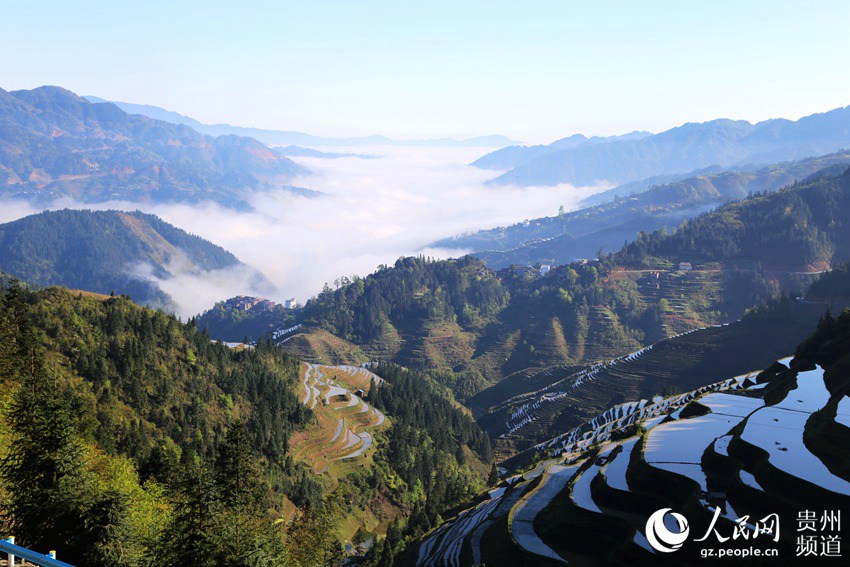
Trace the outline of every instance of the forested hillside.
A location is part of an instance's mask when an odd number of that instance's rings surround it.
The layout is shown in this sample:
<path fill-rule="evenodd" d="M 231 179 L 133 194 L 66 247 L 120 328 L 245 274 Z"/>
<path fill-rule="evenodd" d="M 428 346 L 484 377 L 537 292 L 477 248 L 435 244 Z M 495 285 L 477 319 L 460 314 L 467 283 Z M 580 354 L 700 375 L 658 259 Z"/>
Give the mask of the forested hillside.
<path fill-rule="evenodd" d="M 243 341 L 246 337 L 256 338 L 273 334 L 276 330 L 290 328 L 295 324 L 296 316 L 292 310 L 287 310 L 282 304 L 274 304 L 268 300 L 264 300 L 259 304 L 247 309 L 243 306 L 234 303 L 232 297 L 230 300 L 220 301 L 196 318 L 199 329 L 206 329 L 209 334 L 220 340 L 231 342 Z"/>
<path fill-rule="evenodd" d="M 0 300 L 0 398 L 0 501 L 5 531 L 14 533 L 23 545 L 39 549 L 58 549 L 65 560 L 79 565 L 138 566 L 150 564 L 205 566 L 306 565 L 335 564 L 342 555 L 341 538 L 365 507 L 382 516 L 379 534 L 391 528 L 400 534 L 412 513 L 411 526 L 428 525 L 457 499 L 471 497 L 487 478 L 491 457 L 487 437 L 427 379 L 409 382 L 391 377 L 371 402 L 385 411 L 394 426 L 375 438 L 374 466 L 333 479 L 313 473 L 289 453 L 289 439 L 315 419 L 295 393 L 302 364 L 282 351 L 263 342 L 254 349 L 232 350 L 211 340 L 207 334 L 164 313 L 143 308 L 122 297 L 97 296 L 54 288 L 32 293 L 13 281 Z M 422 442 L 432 447 L 427 465 L 444 471 L 438 476 L 405 460 Z M 409 406 L 408 399 L 428 400 L 430 414 L 426 423 L 416 405 Z"/>
<path fill-rule="evenodd" d="M 380 541 L 366 557 L 365 566 L 392 565 L 390 559 L 404 549 L 408 541 L 419 537 L 441 521 L 446 512 L 453 509 L 461 502 L 479 496 L 483 487 L 494 480 L 496 473 L 489 440 L 469 415 L 459 412 L 456 406 L 446 398 L 440 387 L 426 374 L 389 364 L 374 369 L 390 386 L 380 386 L 370 398 L 370 402 L 386 413 L 397 417 L 397 421 L 389 431 L 387 441 L 376 457 L 375 468 L 389 467 L 398 475 L 382 479 L 380 474 L 372 473 L 381 490 L 386 490 L 386 484 L 393 483 L 397 492 L 405 495 L 408 508 L 412 509 L 408 521 L 390 526 L 386 538 Z"/>
<path fill-rule="evenodd" d="M 760 195 L 721 207 L 716 211 L 700 216 L 669 235 L 660 232 L 642 234 L 614 257 L 615 261 L 627 265 L 653 265 L 658 258 L 665 262 L 688 261 L 701 262 L 734 262 L 740 266 L 760 264 L 782 270 L 820 269 L 850 259 L 850 225 L 845 221 L 850 205 L 850 168 L 837 175 L 825 175 L 772 194 Z"/>
<path fill-rule="evenodd" d="M 33 294 L 13 284 L 2 300 L 3 369 L 2 456 L 2 490 L 7 523 L 25 546 L 59 550 L 67 561 L 82 565 L 142 565 L 152 556 L 161 556 L 168 564 L 218 565 L 254 554 L 269 560 L 285 553 L 267 510 L 272 504 L 266 487 L 290 496 L 302 505 L 322 497 L 286 457 L 287 437 L 309 420 L 309 414 L 292 392 L 299 362 L 271 349 L 237 353 L 210 342 L 207 336 L 165 314 L 141 308 L 124 298 L 98 298 L 52 288 Z M 233 529 L 243 531 L 243 541 L 231 541 Z M 215 529 L 216 537 L 202 535 Z"/>
<path fill-rule="evenodd" d="M 36 286 L 57 285 L 105 294 L 127 294 L 140 303 L 167 306 L 171 300 L 147 276 L 163 279 L 171 278 L 175 271 L 194 273 L 243 266 L 235 256 L 220 247 L 171 225 L 152 215 L 139 212 L 66 210 L 48 211 L 0 225 L 0 270 Z M 254 279 L 252 283 L 262 285 L 263 275 L 245 267 L 245 277 Z"/>
<path fill-rule="evenodd" d="M 461 325 L 469 328 L 480 326 L 507 305 L 508 293 L 496 277 L 474 258 L 467 257 L 454 262 L 429 262 L 419 258 L 405 258 L 398 261 L 393 268 L 384 266 L 367 279 L 358 279 L 334 291 L 327 288 L 311 303 L 304 320 L 309 323 L 320 323 L 330 331 L 344 339 L 364 342 L 378 338 L 384 333 L 386 324 L 392 320 L 402 325 L 406 323 L 416 324 L 425 319 L 454 319 Z"/>
<path fill-rule="evenodd" d="M 728 277 L 715 266 L 689 274 L 672 270 L 647 270 L 625 271 L 601 262 L 555 267 L 543 278 L 534 270 L 508 269 L 493 273 L 481 261 L 468 257 L 450 261 L 431 261 L 421 258 L 400 259 L 395 266 L 336 290 L 326 290 L 304 308 L 303 325 L 283 344 L 288 350 L 310 359 L 333 356 L 336 362 L 370 359 L 391 361 L 428 370 L 462 401 L 506 375 L 526 368 L 579 363 L 615 356 L 666 336 L 734 315 L 778 292 L 759 275 L 744 272 Z M 738 290 L 734 298 L 727 298 L 723 291 L 735 285 Z"/>

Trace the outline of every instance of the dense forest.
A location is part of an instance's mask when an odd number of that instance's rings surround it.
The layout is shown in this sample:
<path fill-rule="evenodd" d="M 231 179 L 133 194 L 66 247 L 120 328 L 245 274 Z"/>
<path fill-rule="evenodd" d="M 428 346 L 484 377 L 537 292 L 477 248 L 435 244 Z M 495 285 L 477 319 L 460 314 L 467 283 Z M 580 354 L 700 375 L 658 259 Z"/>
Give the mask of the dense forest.
<path fill-rule="evenodd" d="M 663 273 L 623 272 L 612 258 L 551 268 L 543 277 L 537 269 L 517 267 L 491 272 L 478 258 L 468 258 L 434 261 L 423 258 L 406 258 L 369 276 L 334 290 L 327 288 L 304 308 L 305 334 L 326 341 L 317 328 L 361 348 L 371 359 L 396 362 L 425 370 L 453 392 L 458 401 L 465 401 L 486 386 L 524 368 L 588 362 L 621 354 L 678 332 L 740 316 L 743 310 L 777 296 L 782 289 L 762 270 L 725 270 L 720 266 L 693 274 L 668 270 Z M 308 358 L 315 355 L 297 337 L 284 346 Z"/>
<path fill-rule="evenodd" d="M 117 565 L 232 566 L 334 564 L 342 556 L 336 528 L 358 505 L 384 499 L 392 503 L 392 530 L 407 530 L 407 519 L 417 512 L 414 527 L 434 520 L 459 498 L 468 498 L 484 485 L 492 458 L 487 437 L 433 382 L 391 378 L 375 395 L 375 404 L 385 409 L 394 426 L 376 438 L 375 468 L 359 470 L 333 484 L 289 456 L 288 438 L 314 418 L 294 393 L 301 363 L 265 341 L 253 349 L 232 350 L 211 340 L 206 333 L 163 312 L 141 308 L 124 296 L 105 297 L 53 288 L 32 292 L 13 280 L 0 300 L 0 508 L 4 529 L 27 547 L 59 550 L 63 560 L 80 565 Z M 438 478 L 401 457 L 421 454 L 442 473 Z M 412 412 L 399 399 L 424 399 L 434 408 L 423 422 L 420 405 Z M 434 446 L 423 453 L 412 453 L 412 443 Z"/>
<path fill-rule="evenodd" d="M 463 327 L 470 328 L 484 324 L 507 304 L 510 295 L 492 274 L 485 270 L 481 262 L 471 257 L 451 262 L 429 262 L 421 258 L 400 258 L 393 267 L 383 266 L 368 278 L 358 278 L 335 290 L 326 287 L 318 297 L 308 303 L 304 321 L 310 324 L 320 324 L 343 339 L 366 342 L 380 337 L 389 322 L 402 326 L 419 323 L 423 319 L 453 319 Z"/>
<path fill-rule="evenodd" d="M 832 270 L 823 274 L 812 284 L 807 293 L 807 299 L 830 302 L 836 300 L 850 297 L 850 262 L 836 267 Z"/>
<path fill-rule="evenodd" d="M 728 204 L 684 224 L 671 234 L 660 231 L 639 234 L 637 239 L 614 256 L 614 260 L 625 265 L 655 265 L 659 259 L 669 262 L 686 261 L 696 262 L 733 261 L 743 266 L 759 264 L 785 270 L 816 269 L 847 260 L 850 256 L 850 226 L 845 221 L 850 205 L 850 168 L 838 174 L 824 175 L 803 183 L 796 184 L 776 193 L 756 195 L 742 201 Z"/>
<path fill-rule="evenodd" d="M 279 491 L 303 505 L 320 502 L 321 492 L 286 456 L 287 436 L 309 420 L 309 414 L 292 392 L 299 362 L 273 349 L 233 352 L 171 316 L 139 307 L 123 296 L 102 300 L 51 287 L 35 294 L 13 283 L 2 299 L 3 375 L 4 388 L 2 482 L 6 527 L 25 545 L 60 550 L 69 562 L 88 565 L 142 565 L 154 555 L 173 565 L 236 565 L 252 556 L 284 557 L 282 538 L 274 533 L 273 505 L 269 495 Z M 245 484 L 247 492 L 239 495 L 229 488 L 232 483 Z M 231 542 L 232 530 L 243 533 Z"/>

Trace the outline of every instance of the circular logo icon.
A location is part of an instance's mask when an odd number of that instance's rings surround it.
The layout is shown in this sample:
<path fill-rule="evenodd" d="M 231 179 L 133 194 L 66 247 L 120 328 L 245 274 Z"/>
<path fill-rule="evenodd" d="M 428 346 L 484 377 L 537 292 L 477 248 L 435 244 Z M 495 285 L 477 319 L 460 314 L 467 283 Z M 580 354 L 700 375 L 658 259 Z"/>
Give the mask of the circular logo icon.
<path fill-rule="evenodd" d="M 653 513 L 646 522 L 645 535 L 649 543 L 655 550 L 666 553 L 674 552 L 680 548 L 689 535 L 689 526 L 686 518 L 680 514 L 673 512 L 671 508 L 664 508 Z"/>

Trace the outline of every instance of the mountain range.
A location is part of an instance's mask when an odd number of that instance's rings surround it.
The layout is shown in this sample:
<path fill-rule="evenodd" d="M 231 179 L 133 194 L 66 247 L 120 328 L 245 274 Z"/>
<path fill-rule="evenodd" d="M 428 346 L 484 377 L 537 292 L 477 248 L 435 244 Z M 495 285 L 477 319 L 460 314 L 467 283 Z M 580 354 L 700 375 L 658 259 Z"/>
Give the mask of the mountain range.
<path fill-rule="evenodd" d="M 639 132 L 611 139 L 575 136 L 533 148 L 508 148 L 481 159 L 477 166 L 552 173 L 590 180 L 605 170 L 624 183 L 584 210 L 469 235 L 441 244 L 495 250 L 446 260 L 405 256 L 365 277 L 343 277 L 296 310 L 242 295 L 185 322 L 165 312 L 173 306 L 156 282 L 226 270 L 262 285 L 263 276 L 220 247 L 140 211 L 47 210 L 0 226 L 0 497 L 20 542 L 34 549 L 58 549 L 64 560 L 95 567 L 258 565 L 422 565 L 688 564 L 704 562 L 694 539 L 701 533 L 736 534 L 775 515 L 772 533 L 717 541 L 732 550 L 774 545 L 788 559 L 797 551 L 800 510 L 850 510 L 850 310 L 850 276 L 850 152 L 800 159 L 844 140 L 849 108 L 796 121 L 694 123 L 656 135 Z M 6 195 L 40 201 L 56 198 L 207 201 L 245 207 L 253 190 L 283 188 L 304 170 L 285 157 L 369 157 L 290 146 L 280 151 L 231 132 L 216 138 L 192 128 L 232 128 L 168 122 L 189 118 L 166 113 L 163 120 L 126 112 L 112 103 L 87 101 L 60 88 L 0 93 L 0 181 Z M 669 532 L 673 517 L 692 531 L 680 551 L 659 548 L 652 517 Z"/>
<path fill-rule="evenodd" d="M 487 154 L 476 160 L 471 165 L 484 169 L 505 170 L 511 169 L 545 155 L 558 151 L 571 149 L 579 147 L 608 143 L 617 141 L 638 140 L 652 136 L 652 132 L 636 131 L 628 134 L 608 137 L 593 136 L 589 137 L 582 134 L 577 134 L 557 140 L 547 145 L 522 146 L 516 145 L 508 146 Z"/>
<path fill-rule="evenodd" d="M 517 142 L 501 135 L 488 135 L 463 139 L 448 138 L 399 140 L 380 135 L 341 138 L 320 136 L 294 131 L 284 131 L 247 127 L 235 126 L 227 124 L 205 124 L 182 114 L 155 106 L 115 101 L 109 101 L 93 96 L 84 97 L 93 102 L 110 102 L 128 113 L 146 116 L 174 124 L 187 125 L 199 132 L 213 136 L 234 135 L 251 137 L 273 146 L 356 146 L 400 145 L 442 147 L 499 147 L 513 144 Z"/>
<path fill-rule="evenodd" d="M 305 195 L 315 195 L 312 191 L 291 187 L 290 179 L 307 171 L 280 152 L 252 138 L 229 135 L 214 137 L 198 133 L 190 127 L 127 113 L 111 103 L 92 103 L 60 87 L 40 87 L 35 89 L 9 92 L 0 89 L 0 190 L 3 196 L 43 203 L 69 197 L 82 202 L 100 202 L 114 200 L 141 201 L 215 201 L 226 206 L 244 208 L 252 191 L 271 188 L 279 188 Z"/>
<path fill-rule="evenodd" d="M 473 165 L 500 164 L 499 156 L 512 155 L 511 159 L 503 163 L 513 167 L 495 179 L 493 183 L 526 186 L 553 185 L 564 183 L 581 186 L 599 185 L 604 183 L 621 184 L 661 175 L 680 174 L 711 166 L 727 167 L 736 165 L 772 163 L 831 153 L 850 146 L 850 106 L 804 117 L 798 120 L 774 119 L 754 124 L 741 120 L 720 119 L 702 123 L 688 123 L 657 134 L 629 139 L 615 139 L 598 143 L 582 143 L 560 147 L 562 140 L 544 148 L 539 147 L 504 149 L 477 160 Z"/>
<path fill-rule="evenodd" d="M 818 174 L 833 170 L 840 173 L 850 167 L 850 152 L 845 151 L 820 157 L 774 164 L 756 169 L 732 170 L 702 174 L 655 186 L 648 190 L 623 196 L 614 189 L 602 203 L 556 216 L 528 220 L 514 225 L 485 230 L 438 241 L 431 245 L 442 248 L 466 250 L 487 262 L 488 266 L 498 269 L 511 265 L 562 264 L 581 258 L 593 258 L 600 251 L 607 252 L 619 249 L 624 242 L 632 240 L 642 231 L 649 232 L 666 228 L 673 229 L 686 220 L 729 201 L 741 199 L 753 193 L 771 192 Z"/>

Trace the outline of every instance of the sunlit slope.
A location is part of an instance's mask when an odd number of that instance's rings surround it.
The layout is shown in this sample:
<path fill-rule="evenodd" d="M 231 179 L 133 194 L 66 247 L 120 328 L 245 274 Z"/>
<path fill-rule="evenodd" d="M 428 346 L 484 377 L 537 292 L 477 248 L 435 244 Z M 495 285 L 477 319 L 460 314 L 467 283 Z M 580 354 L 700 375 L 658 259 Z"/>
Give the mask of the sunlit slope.
<path fill-rule="evenodd" d="M 312 362 L 334 364 L 381 360 L 413 367 L 456 373 L 459 380 L 470 386 L 469 392 L 454 390 L 460 401 L 506 376 L 531 367 L 541 368 L 561 364 L 578 364 L 613 358 L 670 335 L 719 321 L 724 309 L 736 312 L 753 301 L 746 292 L 733 302 L 726 300 L 724 268 L 710 265 L 687 273 L 674 266 L 647 270 L 627 270 L 591 265 L 555 268 L 543 278 L 534 270 L 490 270 L 478 260 L 468 257 L 457 260 L 432 262 L 419 258 L 407 258 L 338 290 L 328 290 L 310 303 L 303 313 L 304 325 L 277 341 L 290 352 Z"/>

